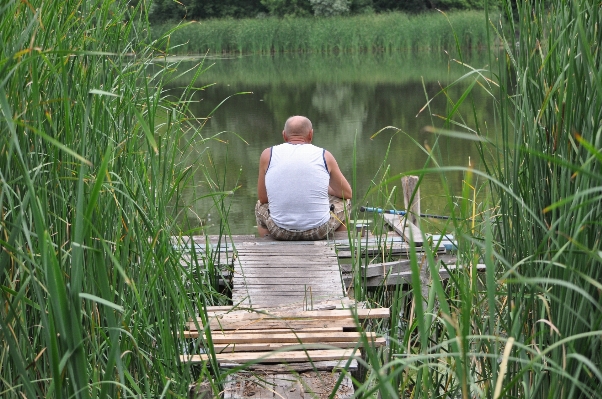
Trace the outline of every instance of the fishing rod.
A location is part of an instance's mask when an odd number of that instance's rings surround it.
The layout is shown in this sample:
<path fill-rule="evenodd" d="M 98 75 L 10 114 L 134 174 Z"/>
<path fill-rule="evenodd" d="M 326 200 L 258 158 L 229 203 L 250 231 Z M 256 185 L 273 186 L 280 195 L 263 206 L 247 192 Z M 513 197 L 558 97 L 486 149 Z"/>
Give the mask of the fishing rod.
<path fill-rule="evenodd" d="M 360 212 L 370 212 L 381 213 L 392 214 L 404 216 L 408 213 L 406 211 L 390 210 L 384 210 L 380 208 L 369 207 L 365 207 L 363 206 L 359 208 Z M 419 214 L 420 217 L 440 219 L 450 219 L 450 217 L 448 216 L 437 215 L 427 214 L 421 214 L 423 213 Z"/>

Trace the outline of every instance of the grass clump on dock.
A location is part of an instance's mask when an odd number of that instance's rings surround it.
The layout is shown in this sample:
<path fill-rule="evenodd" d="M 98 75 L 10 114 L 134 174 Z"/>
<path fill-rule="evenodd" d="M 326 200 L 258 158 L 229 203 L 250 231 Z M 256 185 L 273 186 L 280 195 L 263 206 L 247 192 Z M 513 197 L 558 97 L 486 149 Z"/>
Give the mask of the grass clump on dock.
<path fill-rule="evenodd" d="M 374 51 L 385 52 L 416 50 L 455 49 L 457 40 L 464 49 L 488 48 L 490 43 L 485 27 L 482 23 L 484 13 L 475 11 L 410 15 L 402 13 L 370 14 L 347 17 L 312 18 L 274 18 L 229 20 L 209 20 L 186 23 L 170 35 L 170 42 L 177 54 L 249 53 L 266 54 L 277 52 L 370 52 Z M 153 26 L 153 35 L 158 37 L 174 27 L 173 23 Z"/>
<path fill-rule="evenodd" d="M 0 311 L 0 396 L 8 398 L 27 397 L 94 398 L 185 396 L 187 389 L 187 369 L 178 363 L 181 347 L 178 336 L 188 316 L 208 302 L 218 301 L 208 283 L 180 265 L 181 255 L 174 250 L 171 236 L 176 233 L 171 207 L 178 202 L 178 188 L 190 178 L 190 170 L 178 165 L 182 133 L 197 128 L 188 118 L 186 97 L 192 95 L 189 85 L 181 98 L 172 98 L 161 90 L 170 77 L 170 65 L 158 62 L 159 72 L 148 73 L 154 56 L 144 9 L 116 2 L 96 1 L 73 2 L 8 0 L 0 4 L 0 293 L 3 305 Z M 193 297 L 185 294 L 192 288 L 197 294 Z"/>

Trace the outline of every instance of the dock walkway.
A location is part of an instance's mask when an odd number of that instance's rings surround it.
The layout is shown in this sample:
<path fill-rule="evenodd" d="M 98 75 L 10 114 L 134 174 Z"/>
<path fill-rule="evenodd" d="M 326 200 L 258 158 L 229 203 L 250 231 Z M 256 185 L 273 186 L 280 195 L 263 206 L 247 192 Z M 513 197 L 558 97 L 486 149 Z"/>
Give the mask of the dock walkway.
<path fill-rule="evenodd" d="M 185 338 L 197 338 L 209 327 L 217 362 L 222 369 L 245 366 L 242 371 L 228 377 L 224 389 L 223 398 L 326 398 L 337 386 L 337 398 L 351 398 L 355 391 L 349 374 L 358 368 L 357 358 L 361 356 L 362 335 L 366 337 L 368 344 L 374 347 L 385 345 L 385 339 L 370 332 L 361 332 L 357 329 L 365 318 L 389 318 L 389 308 L 364 309 L 346 296 L 345 289 L 333 240 L 315 241 L 281 242 L 266 238 L 238 237 L 231 247 L 226 247 L 228 261 L 232 267 L 232 306 L 208 307 L 209 326 L 204 326 L 201 318 L 188 322 Z M 182 362 L 200 363 L 209 361 L 208 353 L 182 355 Z M 342 240 L 348 236 L 344 232 L 335 238 Z"/>
<path fill-rule="evenodd" d="M 324 242 L 254 242 L 237 245 L 237 257 L 234 263 L 234 267 L 232 283 L 232 303 L 244 307 L 262 308 L 296 304 L 300 307 L 310 309 L 312 304 L 327 300 L 334 300 L 344 298 L 345 294 L 338 263 L 334 247 Z"/>

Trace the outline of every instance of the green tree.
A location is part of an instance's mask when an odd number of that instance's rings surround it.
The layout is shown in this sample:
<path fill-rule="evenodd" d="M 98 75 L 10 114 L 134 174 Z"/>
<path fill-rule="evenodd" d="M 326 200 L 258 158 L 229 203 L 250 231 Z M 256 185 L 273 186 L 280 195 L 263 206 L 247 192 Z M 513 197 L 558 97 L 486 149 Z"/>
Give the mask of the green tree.
<path fill-rule="evenodd" d="M 309 0 L 260 0 L 262 5 L 269 11 L 270 15 L 282 17 L 283 16 L 294 16 L 299 17 L 312 15 L 312 8 Z"/>
<path fill-rule="evenodd" d="M 401 1 L 397 0 L 373 0 L 374 6 L 374 10 L 377 12 L 398 11 L 402 11 L 406 12 L 415 13 L 424 11 L 428 9 L 427 3 L 431 2 L 428 0 L 405 0 Z"/>
<path fill-rule="evenodd" d="M 374 9 L 373 0 L 351 0 L 350 3 L 350 11 L 352 14 L 356 14 L 369 13 L 374 12 Z"/>
<path fill-rule="evenodd" d="M 327 16 L 325 17 L 334 16 L 348 14 L 350 10 L 350 0 L 310 0 L 311 5 L 315 16 Z"/>

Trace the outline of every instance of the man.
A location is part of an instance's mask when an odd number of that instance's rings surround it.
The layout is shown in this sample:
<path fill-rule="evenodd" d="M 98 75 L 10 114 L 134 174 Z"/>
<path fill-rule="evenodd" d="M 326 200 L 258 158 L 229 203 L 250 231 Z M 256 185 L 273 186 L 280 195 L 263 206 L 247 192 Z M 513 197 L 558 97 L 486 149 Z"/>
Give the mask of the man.
<path fill-rule="evenodd" d="M 255 208 L 259 236 L 269 235 L 278 240 L 322 240 L 337 230 L 346 230 L 344 222 L 345 210 L 349 211 L 352 188 L 342 173 L 334 157 L 330 152 L 311 144 L 313 137 L 313 128 L 310 120 L 303 116 L 292 116 L 286 121 L 282 135 L 285 143 L 265 149 L 262 153 L 260 159 L 258 182 L 258 201 Z"/>

